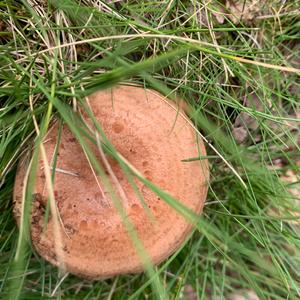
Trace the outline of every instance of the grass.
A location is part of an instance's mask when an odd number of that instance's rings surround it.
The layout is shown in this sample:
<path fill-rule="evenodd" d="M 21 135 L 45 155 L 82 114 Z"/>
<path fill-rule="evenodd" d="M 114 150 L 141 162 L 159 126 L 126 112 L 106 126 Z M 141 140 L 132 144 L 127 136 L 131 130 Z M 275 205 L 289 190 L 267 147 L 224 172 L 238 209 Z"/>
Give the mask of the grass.
<path fill-rule="evenodd" d="M 181 299 L 187 299 L 186 287 L 190 286 L 199 299 L 230 299 L 232 294 L 242 290 L 252 290 L 262 299 L 300 299 L 300 249 L 298 208 L 293 196 L 288 192 L 289 187 L 279 179 L 288 169 L 299 173 L 299 144 L 297 140 L 299 133 L 299 102 L 300 18 L 297 1 L 273 2 L 267 7 L 263 7 L 258 18 L 254 20 L 241 19 L 235 23 L 229 16 L 230 11 L 217 2 L 179 1 L 154 2 L 124 1 L 107 4 L 103 1 L 38 1 L 0 1 L 0 177 L 1 181 L 0 202 L 0 292 L 3 299 Z M 59 118 L 69 125 L 82 146 L 86 147 L 81 131 L 74 124 L 74 109 L 81 104 L 82 97 L 94 91 L 112 86 L 119 82 L 130 82 L 153 88 L 172 98 L 180 97 L 188 101 L 190 118 L 206 140 L 211 176 L 208 199 L 201 219 L 194 215 L 169 195 L 149 182 L 144 181 L 169 204 L 196 223 L 194 233 L 176 253 L 158 267 L 148 266 L 145 274 L 120 276 L 110 279 L 94 282 L 83 280 L 69 274 L 62 276 L 57 269 L 40 258 L 31 248 L 26 223 L 34 181 L 38 150 L 42 147 L 42 140 L 53 119 Z M 30 150 L 33 154 L 32 170 L 29 174 L 23 230 L 18 230 L 12 214 L 12 192 L 18 159 Z M 251 122 L 243 120 L 247 138 L 243 143 L 238 143 L 233 129 L 236 119 L 242 112 L 251 117 Z M 222 12 L 225 21 L 219 23 L 214 12 Z M 118 158 L 108 140 L 107 151 Z M 120 163 L 130 175 L 130 167 L 119 158 Z M 278 160 L 284 161 L 283 165 L 275 166 Z"/>

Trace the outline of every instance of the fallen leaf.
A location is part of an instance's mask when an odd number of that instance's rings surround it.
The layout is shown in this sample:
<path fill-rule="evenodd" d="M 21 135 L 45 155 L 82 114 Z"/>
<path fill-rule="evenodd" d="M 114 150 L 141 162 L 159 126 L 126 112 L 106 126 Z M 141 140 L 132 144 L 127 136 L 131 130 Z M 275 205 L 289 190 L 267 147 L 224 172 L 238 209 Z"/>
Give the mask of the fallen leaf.
<path fill-rule="evenodd" d="M 238 144 L 240 144 L 246 141 L 247 137 L 248 137 L 248 133 L 247 129 L 246 129 L 243 127 L 234 127 L 232 131 L 233 136 Z"/>
<path fill-rule="evenodd" d="M 184 299 L 187 300 L 197 300 L 198 298 L 197 294 L 193 286 L 189 284 L 188 284 L 184 286 Z"/>
<path fill-rule="evenodd" d="M 208 5 L 205 7 L 204 5 L 197 7 L 193 5 L 191 5 L 188 9 L 189 15 L 191 15 L 195 13 L 196 10 L 197 12 L 196 14 L 199 24 L 207 28 L 209 28 L 210 27 L 209 22 L 210 21 L 213 27 L 218 25 L 219 24 L 223 24 L 225 20 L 224 15 L 225 15 L 225 11 L 223 6 L 216 2 L 217 3 L 213 3 L 213 5 Z"/>
<path fill-rule="evenodd" d="M 287 184 L 287 191 L 291 194 L 292 198 L 287 200 L 292 201 L 290 207 L 300 208 L 300 178 L 299 174 L 296 173 L 296 171 L 289 169 L 284 174 L 280 176 L 280 178 L 283 182 Z M 269 209 L 268 211 L 268 215 L 278 217 L 287 216 L 285 215 L 292 216 L 299 218 L 299 220 L 291 220 L 290 222 L 298 226 L 300 225 L 300 213 L 296 211 L 291 208 L 286 208 L 283 206 L 279 206 L 281 207 L 274 207 Z M 296 165 L 300 167 L 300 161 L 296 161 Z"/>
<path fill-rule="evenodd" d="M 248 136 L 250 131 L 254 131 L 258 129 L 259 125 L 256 119 L 248 113 L 246 112 L 240 112 L 238 116 L 236 118 L 233 126 L 233 130 L 232 132 L 235 139 L 238 144 L 245 142 Z M 246 96 L 246 101 L 245 99 L 244 104 L 245 106 L 257 111 L 263 111 L 263 106 L 260 100 L 256 94 L 254 93 L 248 93 L 250 94 Z"/>
<path fill-rule="evenodd" d="M 226 7 L 229 13 L 228 18 L 235 24 L 236 24 L 242 21 L 246 23 L 253 21 L 256 17 L 262 13 L 262 8 L 266 1 L 252 0 L 247 0 L 243 1 L 239 0 L 226 0 Z"/>
<path fill-rule="evenodd" d="M 288 191 L 293 195 L 295 199 L 298 203 L 299 206 L 300 204 L 300 179 L 296 172 L 292 170 L 287 170 L 284 175 L 283 175 L 280 177 L 282 181 L 283 181 L 290 184 L 290 187 L 288 187 Z M 298 160 L 297 165 L 300 165 L 300 161 L 299 162 Z"/>
<path fill-rule="evenodd" d="M 252 290 L 242 290 L 238 291 L 229 295 L 228 298 L 230 300 L 260 300 L 257 294 Z"/>

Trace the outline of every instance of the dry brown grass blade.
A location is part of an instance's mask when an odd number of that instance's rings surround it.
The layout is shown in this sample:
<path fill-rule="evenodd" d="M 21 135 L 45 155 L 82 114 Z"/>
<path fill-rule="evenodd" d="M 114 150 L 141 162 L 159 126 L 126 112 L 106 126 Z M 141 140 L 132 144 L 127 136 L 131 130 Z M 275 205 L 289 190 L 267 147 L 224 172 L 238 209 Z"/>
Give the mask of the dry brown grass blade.
<path fill-rule="evenodd" d="M 116 40 L 150 38 L 157 38 L 174 40 L 189 43 L 194 45 L 205 46 L 212 48 L 229 51 L 227 48 L 217 45 L 189 38 L 186 38 L 173 35 L 157 34 L 150 34 L 137 34 L 117 35 L 101 37 L 94 38 L 71 42 L 48 48 L 37 53 L 32 54 L 29 56 L 35 56 L 43 54 L 59 49 L 67 47 L 71 47 L 77 45 L 102 41 L 109 40 Z M 215 55 L 240 62 L 277 70 L 288 72 L 296 73 L 300 73 L 300 69 L 296 68 L 277 65 L 262 62 L 248 59 L 241 57 L 231 55 L 220 52 L 221 53 L 214 53 Z M 25 57 L 17 60 L 16 59 L 16 63 L 20 63 L 29 58 Z M 212 53 L 209 49 L 206 49 L 208 53 Z M 202 48 L 198 49 L 201 51 L 206 50 Z"/>

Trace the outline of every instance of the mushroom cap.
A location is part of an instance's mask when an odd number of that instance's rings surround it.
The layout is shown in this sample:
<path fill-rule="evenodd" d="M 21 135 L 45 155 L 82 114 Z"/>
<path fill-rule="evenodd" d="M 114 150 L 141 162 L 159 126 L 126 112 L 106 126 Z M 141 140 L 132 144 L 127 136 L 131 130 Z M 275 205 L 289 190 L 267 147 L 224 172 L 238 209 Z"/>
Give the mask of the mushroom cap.
<path fill-rule="evenodd" d="M 185 162 L 181 160 L 206 154 L 202 140 L 182 110 L 175 106 L 160 94 L 154 91 L 138 87 L 118 85 L 114 88 L 98 92 L 89 96 L 90 107 L 110 141 L 121 155 L 144 176 L 193 211 L 200 214 L 204 205 L 207 192 L 207 184 L 209 172 L 207 160 Z M 53 189 L 62 225 L 63 259 L 67 271 L 84 278 L 97 279 L 112 277 L 118 274 L 142 272 L 144 265 L 120 215 L 116 209 L 109 193 L 101 178 L 93 173 L 82 147 L 65 124 L 62 130 L 58 151 Z M 177 212 L 155 193 L 136 178 L 134 180 L 149 210 L 145 210 L 141 200 L 129 182 L 118 163 L 106 155 L 112 169 L 125 194 L 120 199 L 126 212 L 126 216 L 133 224 L 137 234 L 153 264 L 161 262 L 174 252 L 191 232 L 193 225 Z M 49 217 L 47 227 L 43 229 L 45 208 L 48 197 L 42 160 L 40 160 L 36 179 L 31 216 L 31 236 L 33 245 L 39 254 L 54 265 L 59 265 L 55 245 L 53 217 Z M 23 161 L 19 165 L 14 186 L 14 211 L 16 219 L 20 222 L 23 183 L 27 167 Z M 44 145 L 48 160 L 52 162 L 58 135 L 58 124 L 54 122 L 45 139 Z M 99 150 L 94 144 L 89 144 L 102 166 Z M 115 185 L 109 174 L 108 179 Z M 149 218 L 149 211 L 153 217 Z"/>

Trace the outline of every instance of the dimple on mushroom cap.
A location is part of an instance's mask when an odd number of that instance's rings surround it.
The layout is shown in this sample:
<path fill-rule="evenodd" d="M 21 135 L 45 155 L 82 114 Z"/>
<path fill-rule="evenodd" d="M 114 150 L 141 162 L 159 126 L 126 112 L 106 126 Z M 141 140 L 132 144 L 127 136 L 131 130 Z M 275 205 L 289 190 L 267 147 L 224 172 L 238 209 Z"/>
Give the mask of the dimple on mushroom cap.
<path fill-rule="evenodd" d="M 107 137 L 121 155 L 144 176 L 197 214 L 201 212 L 206 198 L 208 174 L 208 164 L 206 160 L 183 162 L 184 159 L 205 155 L 205 149 L 201 139 L 190 123 L 186 116 L 161 95 L 151 90 L 130 86 L 118 86 L 111 89 L 95 93 L 89 97 L 89 104 L 95 116 L 101 125 Z M 63 227 L 62 232 L 63 242 L 64 262 L 68 271 L 79 276 L 93 279 L 110 277 L 119 274 L 139 272 L 143 270 L 143 264 L 120 215 L 114 206 L 111 196 L 100 177 L 95 177 L 83 150 L 68 128 L 64 125 L 59 145 L 54 183 L 54 193 Z M 176 250 L 191 231 L 192 225 L 139 180 L 133 179 L 153 217 L 149 219 L 149 212 L 145 211 L 140 198 L 134 190 L 117 162 L 106 156 L 126 198 L 120 197 L 126 212 L 126 216 L 133 224 L 146 252 L 154 264 L 161 262 Z M 50 215 L 47 227 L 43 231 L 44 209 L 48 197 L 43 167 L 40 161 L 36 182 L 31 222 L 32 242 L 39 254 L 52 263 L 58 266 L 58 260 L 55 251 L 54 229 L 53 220 Z M 15 182 L 14 195 L 15 205 L 14 209 L 17 220 L 20 216 L 22 185 L 27 167 L 20 163 Z M 58 127 L 55 123 L 48 133 L 44 143 L 45 150 L 49 161 L 53 157 L 57 140 Z M 90 146 L 101 163 L 100 153 L 95 146 Z"/>

